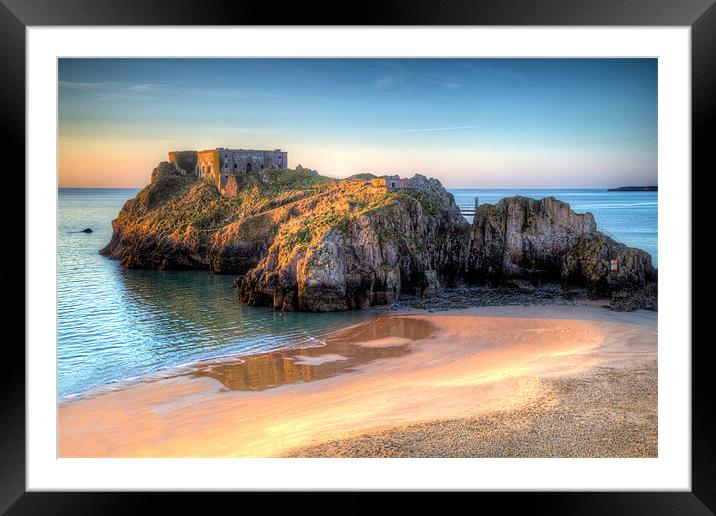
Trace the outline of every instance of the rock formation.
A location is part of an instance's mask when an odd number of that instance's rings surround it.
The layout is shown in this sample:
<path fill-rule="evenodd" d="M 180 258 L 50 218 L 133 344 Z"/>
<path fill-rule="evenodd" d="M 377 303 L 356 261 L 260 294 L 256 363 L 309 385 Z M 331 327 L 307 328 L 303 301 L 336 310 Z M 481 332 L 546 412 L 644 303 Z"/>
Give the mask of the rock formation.
<path fill-rule="evenodd" d="M 550 197 L 538 201 L 523 197 L 505 198 L 496 205 L 480 205 L 471 226 L 464 220 L 450 193 L 436 180 L 417 175 L 411 179 L 411 190 L 391 191 L 371 185 L 370 178 L 361 177 L 340 181 L 324 177 L 309 169 L 247 173 L 238 179 L 231 196 L 222 196 L 216 188 L 165 162 L 153 170 L 151 183 L 124 206 L 113 224 L 113 237 L 101 253 L 121 261 L 125 266 L 141 268 L 191 268 L 238 275 L 236 282 L 241 302 L 284 310 L 323 311 L 354 309 L 395 302 L 403 291 L 427 298 L 438 294 L 442 285 L 458 282 L 491 283 L 519 282 L 524 285 L 545 281 L 588 287 L 594 296 L 607 297 L 617 309 L 656 308 L 656 272 L 647 253 L 620 244 L 598 232 L 592 214 L 575 214 L 568 205 Z M 611 270 L 611 260 L 616 260 L 618 270 Z"/>
<path fill-rule="evenodd" d="M 334 189 L 333 200 L 339 202 L 327 213 L 328 217 L 340 217 L 341 221 L 323 228 L 311 238 L 307 245 L 296 246 L 292 239 L 284 238 L 281 230 L 259 265 L 237 280 L 241 300 L 251 304 L 270 306 L 278 309 L 316 311 L 345 310 L 395 302 L 402 291 L 422 292 L 436 287 L 436 272 L 451 278 L 460 267 L 468 226 L 450 194 L 434 179 L 415 176 L 415 190 L 410 192 L 389 192 L 377 189 L 364 182 L 343 182 Z M 361 209 L 351 209 L 350 202 L 366 205 Z"/>
<path fill-rule="evenodd" d="M 554 280 L 560 277 L 563 258 L 582 236 L 596 232 L 596 223 L 591 213 L 575 214 L 567 204 L 550 197 L 539 200 L 517 196 L 500 200 L 497 205 L 483 204 L 476 210 L 467 249 L 466 276 L 479 281 L 500 281 L 511 278 L 524 278 Z"/>
<path fill-rule="evenodd" d="M 223 197 L 214 186 L 187 175 L 170 163 L 163 162 L 152 172 L 152 182 L 124 205 L 117 219 L 112 222 L 113 234 L 110 242 L 99 252 L 133 268 L 168 269 L 207 269 L 223 273 L 243 273 L 256 265 L 267 248 L 281 213 L 264 214 L 260 211 L 271 204 L 271 198 L 258 199 L 255 191 L 248 188 L 244 195 L 231 198 Z"/>
<path fill-rule="evenodd" d="M 650 255 L 642 250 L 628 247 L 599 232 L 583 235 L 564 257 L 562 269 L 562 279 L 567 283 L 587 286 L 595 298 L 611 298 L 611 305 L 620 310 L 631 310 L 642 308 L 655 310 L 657 306 L 657 271 L 652 265 Z M 616 270 L 611 269 L 611 260 L 616 261 Z"/>
<path fill-rule="evenodd" d="M 467 247 L 464 277 L 479 282 L 501 283 L 512 280 L 560 281 L 567 285 L 587 287 L 594 298 L 612 298 L 614 305 L 621 309 L 656 308 L 656 289 L 657 273 L 651 263 L 651 256 L 644 251 L 626 246 L 597 231 L 595 220 L 591 213 L 577 214 L 570 209 L 569 205 L 551 197 L 536 200 L 518 196 L 502 199 L 497 205 L 481 205 L 475 215 Z M 612 260 L 616 267 L 612 271 Z"/>

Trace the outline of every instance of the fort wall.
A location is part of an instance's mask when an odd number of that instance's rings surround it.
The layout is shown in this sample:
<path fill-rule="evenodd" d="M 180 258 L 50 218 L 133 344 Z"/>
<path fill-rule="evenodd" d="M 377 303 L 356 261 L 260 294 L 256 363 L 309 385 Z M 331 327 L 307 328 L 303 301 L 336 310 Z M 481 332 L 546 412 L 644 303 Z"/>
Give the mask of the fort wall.
<path fill-rule="evenodd" d="M 193 174 L 196 172 L 197 160 L 197 151 L 173 151 L 168 153 L 168 159 L 170 163 L 174 163 L 178 168 L 189 174 Z"/>
<path fill-rule="evenodd" d="M 175 151 L 169 152 L 169 161 L 188 173 L 192 173 L 216 186 L 222 193 L 226 189 L 229 179 L 234 175 L 251 172 L 259 172 L 266 169 L 273 169 L 282 170 L 288 168 L 288 161 L 287 152 L 276 149 L 270 151 L 264 150 L 216 148 L 202 151 Z"/>

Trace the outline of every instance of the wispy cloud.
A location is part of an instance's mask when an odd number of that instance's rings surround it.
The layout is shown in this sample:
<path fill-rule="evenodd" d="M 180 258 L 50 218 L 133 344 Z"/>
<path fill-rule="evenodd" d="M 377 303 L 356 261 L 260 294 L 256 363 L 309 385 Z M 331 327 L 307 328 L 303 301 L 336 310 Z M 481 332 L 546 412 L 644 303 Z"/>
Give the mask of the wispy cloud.
<path fill-rule="evenodd" d="M 181 91 L 186 94 L 212 98 L 220 98 L 231 99 L 244 98 L 267 97 L 280 97 L 283 95 L 269 92 L 264 92 L 239 88 L 206 88 L 201 87 L 197 88 L 191 88 Z"/>
<path fill-rule="evenodd" d="M 453 126 L 451 127 L 441 127 L 423 128 L 407 129 L 403 129 L 384 131 L 380 131 L 378 132 L 384 134 L 391 133 L 411 133 L 434 132 L 447 131 L 476 129 L 478 126 Z"/>
<path fill-rule="evenodd" d="M 464 64 L 463 67 L 469 70 L 503 78 L 509 79 L 529 85 L 533 87 L 540 88 L 540 84 L 520 74 L 508 71 L 493 68 L 470 64 Z"/>
<path fill-rule="evenodd" d="M 377 78 L 373 81 L 373 86 L 378 89 L 382 89 L 393 85 L 402 83 L 407 76 L 406 74 L 400 73 L 385 75 Z"/>
<path fill-rule="evenodd" d="M 95 100 L 99 101 L 106 100 L 135 100 L 140 101 L 153 100 L 164 94 L 171 92 L 174 94 L 198 96 L 209 98 L 237 99 L 244 98 L 269 97 L 280 97 L 281 95 L 269 92 L 264 92 L 239 88 L 207 88 L 203 87 L 191 88 L 178 88 L 169 84 L 153 83 L 107 82 L 88 82 L 58 81 L 61 88 L 69 89 L 86 92 Z"/>
<path fill-rule="evenodd" d="M 460 80 L 450 76 L 432 73 L 428 73 L 426 76 L 427 80 L 445 89 L 450 90 L 456 90 L 461 88 L 464 86 L 464 82 L 460 81 Z"/>
<path fill-rule="evenodd" d="M 409 69 L 397 63 L 391 66 L 373 80 L 373 87 L 377 89 L 383 89 L 391 86 L 403 84 L 410 75 Z"/>
<path fill-rule="evenodd" d="M 140 101 L 153 100 L 160 94 L 167 91 L 170 87 L 168 84 L 151 83 L 109 82 L 91 82 L 59 81 L 59 87 L 62 88 L 87 92 L 95 101 L 118 100 L 135 100 Z"/>

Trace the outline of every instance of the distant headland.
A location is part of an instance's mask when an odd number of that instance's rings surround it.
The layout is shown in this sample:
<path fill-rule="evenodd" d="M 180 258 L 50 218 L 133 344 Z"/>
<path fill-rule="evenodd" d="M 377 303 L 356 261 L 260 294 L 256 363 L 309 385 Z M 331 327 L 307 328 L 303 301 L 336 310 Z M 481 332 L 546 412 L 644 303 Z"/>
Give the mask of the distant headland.
<path fill-rule="evenodd" d="M 615 192 L 636 192 L 641 191 L 650 192 L 654 192 L 658 191 L 658 186 L 623 186 L 625 187 L 610 188 L 606 191 Z"/>

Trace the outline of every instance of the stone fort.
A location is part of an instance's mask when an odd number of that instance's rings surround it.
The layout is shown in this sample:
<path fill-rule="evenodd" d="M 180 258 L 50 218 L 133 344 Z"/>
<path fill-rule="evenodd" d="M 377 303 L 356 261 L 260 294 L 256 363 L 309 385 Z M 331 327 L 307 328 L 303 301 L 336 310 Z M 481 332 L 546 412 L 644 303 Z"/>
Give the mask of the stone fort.
<path fill-rule="evenodd" d="M 231 149 L 219 147 L 215 149 L 199 151 L 173 151 L 168 153 L 169 161 L 185 171 L 214 184 L 222 193 L 226 192 L 227 185 L 230 181 L 235 184 L 237 175 L 248 172 L 259 171 L 266 169 L 275 169 L 282 170 L 288 167 L 287 153 L 278 149 L 271 150 Z"/>

